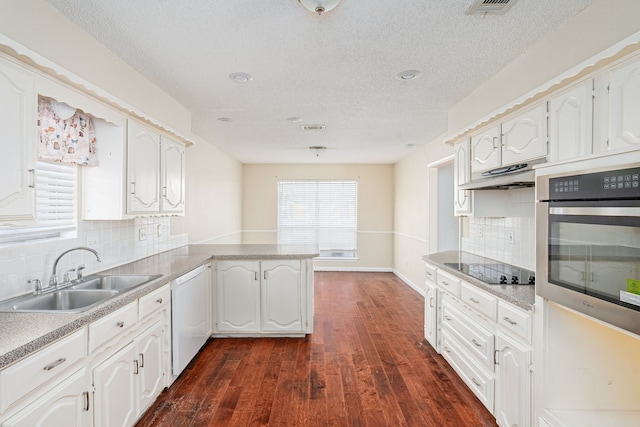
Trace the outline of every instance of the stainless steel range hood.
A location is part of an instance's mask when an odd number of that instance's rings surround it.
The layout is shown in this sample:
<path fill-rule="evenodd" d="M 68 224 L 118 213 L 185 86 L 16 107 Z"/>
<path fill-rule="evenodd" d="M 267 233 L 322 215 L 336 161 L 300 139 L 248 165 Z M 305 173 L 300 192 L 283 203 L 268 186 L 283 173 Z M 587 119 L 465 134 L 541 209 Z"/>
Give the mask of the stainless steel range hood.
<path fill-rule="evenodd" d="M 457 189 L 466 190 L 486 190 L 505 189 L 503 190 L 531 187 L 535 186 L 535 171 L 532 169 L 534 165 L 545 162 L 546 158 L 535 160 L 530 162 L 504 166 L 481 173 L 473 174 L 471 182 L 459 185 Z"/>

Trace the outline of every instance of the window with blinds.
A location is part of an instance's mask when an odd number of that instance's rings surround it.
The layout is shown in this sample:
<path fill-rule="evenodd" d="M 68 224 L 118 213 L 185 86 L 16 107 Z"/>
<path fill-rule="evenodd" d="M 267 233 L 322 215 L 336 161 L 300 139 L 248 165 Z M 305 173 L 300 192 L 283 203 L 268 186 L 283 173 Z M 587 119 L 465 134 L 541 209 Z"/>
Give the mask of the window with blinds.
<path fill-rule="evenodd" d="M 76 230 L 76 167 L 72 165 L 42 162 L 37 162 L 36 171 L 36 220 L 34 226 L 5 229 L 0 230 L 0 243 L 8 243 L 63 236 L 62 235 Z"/>
<path fill-rule="evenodd" d="M 357 180 L 281 180 L 278 184 L 278 215 L 277 234 L 278 244 L 317 244 L 322 258 L 355 258 L 357 243 Z"/>

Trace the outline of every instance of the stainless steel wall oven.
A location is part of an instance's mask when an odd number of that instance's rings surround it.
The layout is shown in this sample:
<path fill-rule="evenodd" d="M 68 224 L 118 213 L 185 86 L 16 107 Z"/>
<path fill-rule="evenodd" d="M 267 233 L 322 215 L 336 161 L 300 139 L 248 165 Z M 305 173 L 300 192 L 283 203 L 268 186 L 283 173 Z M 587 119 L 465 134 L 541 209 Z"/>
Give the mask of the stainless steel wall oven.
<path fill-rule="evenodd" d="M 537 283 L 536 294 L 605 322 L 640 335 L 640 163 L 617 166 L 609 166 L 538 176 L 536 182 L 537 195 L 536 218 Z"/>

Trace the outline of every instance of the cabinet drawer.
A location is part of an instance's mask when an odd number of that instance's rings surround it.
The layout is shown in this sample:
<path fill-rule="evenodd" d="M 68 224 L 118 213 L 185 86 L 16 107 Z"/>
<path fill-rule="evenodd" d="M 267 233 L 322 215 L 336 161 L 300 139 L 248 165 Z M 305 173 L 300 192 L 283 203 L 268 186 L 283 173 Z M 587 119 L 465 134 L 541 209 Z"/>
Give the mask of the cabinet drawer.
<path fill-rule="evenodd" d="M 497 307 L 498 303 L 497 298 L 480 290 L 466 283 L 462 282 L 461 287 L 461 299 L 469 306 L 487 317 L 492 321 L 496 320 Z"/>
<path fill-rule="evenodd" d="M 436 278 L 437 276 L 437 285 L 443 290 L 447 292 L 456 297 L 460 297 L 460 279 L 452 275 L 437 269 Z"/>
<path fill-rule="evenodd" d="M 436 283 L 436 274 L 437 268 L 429 264 L 425 264 L 425 279 L 430 281 L 431 282 Z"/>
<path fill-rule="evenodd" d="M 171 290 L 168 284 L 144 296 L 139 299 L 139 319 L 141 320 L 161 307 L 169 303 L 171 296 Z"/>
<path fill-rule="evenodd" d="M 498 308 L 498 324 L 502 326 L 510 332 L 516 335 L 516 338 L 523 338 L 527 343 L 531 344 L 532 336 L 532 315 L 507 303 L 500 301 Z"/>
<path fill-rule="evenodd" d="M 135 302 L 129 304 L 106 316 L 94 322 L 89 325 L 89 354 L 111 339 L 121 334 L 124 330 L 129 328 L 137 323 L 138 315 L 138 304 Z"/>
<path fill-rule="evenodd" d="M 494 399 L 495 379 L 493 375 L 482 368 L 469 359 L 465 354 L 463 348 L 451 334 L 445 328 L 442 333 L 442 342 L 443 356 L 454 369 L 462 379 L 491 413 L 494 411 Z"/>
<path fill-rule="evenodd" d="M 83 359 L 86 353 L 86 328 L 83 328 L 43 349 L 0 372 L 0 387 L 1 392 L 0 405 L 0 411 L 4 411 L 9 406 L 33 390 L 39 387 L 46 382 L 56 377 L 70 367 Z"/>
<path fill-rule="evenodd" d="M 461 312 L 457 310 L 450 304 L 448 300 L 443 300 L 442 316 L 443 322 L 443 327 L 448 329 L 450 333 L 456 335 L 459 340 L 465 345 L 469 353 L 473 354 L 481 364 L 491 371 L 493 371 L 494 365 L 493 357 L 495 346 L 495 338 L 493 333 L 481 327 L 474 322 Z"/>

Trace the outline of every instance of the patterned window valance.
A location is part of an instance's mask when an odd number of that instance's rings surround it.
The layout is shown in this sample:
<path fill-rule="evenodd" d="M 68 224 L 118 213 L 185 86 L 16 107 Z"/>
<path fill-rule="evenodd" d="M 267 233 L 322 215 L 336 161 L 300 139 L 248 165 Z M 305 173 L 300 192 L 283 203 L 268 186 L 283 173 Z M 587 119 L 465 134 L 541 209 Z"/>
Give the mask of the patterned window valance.
<path fill-rule="evenodd" d="M 70 109 L 65 105 L 53 99 L 43 97 L 39 97 L 38 112 L 38 123 L 40 140 L 38 154 L 39 159 L 43 161 L 93 166 L 98 166 L 98 158 L 96 148 L 96 139 L 92 117 L 77 110 Z M 58 105 L 67 107 L 70 117 L 61 118 L 58 114 L 64 115 Z"/>

